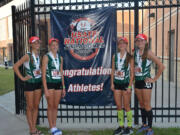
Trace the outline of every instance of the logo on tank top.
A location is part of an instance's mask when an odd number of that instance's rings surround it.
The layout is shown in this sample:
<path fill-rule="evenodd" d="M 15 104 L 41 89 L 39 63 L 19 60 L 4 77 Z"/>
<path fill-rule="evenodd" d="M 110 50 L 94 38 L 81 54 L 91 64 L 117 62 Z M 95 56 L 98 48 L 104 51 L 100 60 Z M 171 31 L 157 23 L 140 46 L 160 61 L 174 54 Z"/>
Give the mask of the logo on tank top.
<path fill-rule="evenodd" d="M 89 18 L 85 17 L 83 18 L 77 18 L 72 21 L 68 29 L 68 37 L 64 39 L 65 50 L 68 50 L 73 57 L 79 60 L 83 60 L 83 61 L 92 59 L 93 58 L 97 55 L 100 49 L 101 48 L 105 48 L 104 39 L 104 38 L 96 27 L 95 25 L 95 21 Z"/>

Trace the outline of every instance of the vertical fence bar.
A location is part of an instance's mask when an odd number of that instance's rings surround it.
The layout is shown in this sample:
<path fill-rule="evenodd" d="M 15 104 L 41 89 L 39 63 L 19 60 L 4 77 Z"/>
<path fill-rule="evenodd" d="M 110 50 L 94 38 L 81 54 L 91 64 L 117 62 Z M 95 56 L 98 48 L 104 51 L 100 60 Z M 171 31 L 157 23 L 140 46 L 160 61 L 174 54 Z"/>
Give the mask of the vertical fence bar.
<path fill-rule="evenodd" d="M 122 35 L 124 38 L 124 9 L 122 9 Z M 122 8 L 124 8 L 124 3 L 122 3 Z"/>
<path fill-rule="evenodd" d="M 175 88 L 175 122 L 177 122 L 177 103 L 178 99 L 177 101 L 178 97 L 177 99 L 178 92 L 177 94 L 177 88 L 178 74 L 178 39 L 179 33 L 178 35 L 179 27 L 179 19 L 178 21 L 179 17 L 179 7 L 177 7 L 177 11 L 176 22 L 176 73 Z M 180 1 L 176 2 L 179 3 L 179 2 Z"/>
<path fill-rule="evenodd" d="M 134 33 L 135 31 L 134 39 L 135 37 L 139 32 L 139 12 L 138 5 L 138 1 L 135 1 L 134 16 L 134 21 L 135 19 L 134 26 Z M 138 102 L 136 94 L 134 96 L 134 104 L 135 102 L 134 107 L 134 122 L 136 125 L 139 124 L 139 119 L 138 106 Z"/>
<path fill-rule="evenodd" d="M 129 52 L 131 52 L 131 47 L 132 49 L 131 44 L 131 10 L 129 9 Z M 129 2 L 129 6 L 130 8 L 130 0 Z"/>
<path fill-rule="evenodd" d="M 100 120 L 99 119 L 99 105 L 98 108 L 98 124 Z"/>
<path fill-rule="evenodd" d="M 22 4 L 21 7 L 22 14 L 21 15 L 22 19 L 21 17 L 22 21 L 21 19 L 22 34 L 21 41 L 22 39 L 22 51 L 23 49 L 22 54 L 21 56 L 25 55 L 25 44 L 26 46 L 25 41 L 25 35 L 24 37 L 25 33 L 24 35 L 25 29 L 24 31 L 25 24 L 24 23 L 24 19 L 23 19 L 25 15 L 24 11 L 25 7 L 24 9 L 24 4 Z M 22 91 L 22 99 L 24 98 L 24 91 Z M 22 104 L 22 108 L 26 107 L 25 106 L 23 102 Z M 24 75 L 24 68 L 22 68 L 23 72 Z M 22 109 L 23 111 L 25 110 L 23 109 Z M 23 87 L 22 89 L 24 89 Z M 23 83 L 23 82 L 22 81 L 22 83 Z M 24 100 L 22 100 L 22 101 L 23 101 Z"/>
<path fill-rule="evenodd" d="M 34 0 L 31 0 L 31 6 L 30 4 L 31 14 L 31 35 L 34 36 L 35 34 L 35 8 L 34 4 L 35 6 Z"/>
<path fill-rule="evenodd" d="M 144 20 L 143 22 L 144 15 L 144 11 L 143 6 L 144 6 L 144 2 L 142 0 L 141 4 L 142 2 L 142 19 L 141 17 L 142 23 L 142 33 L 144 33 L 144 22 L 143 24 Z"/>
<path fill-rule="evenodd" d="M 151 14 L 150 7 L 150 0 L 148 0 L 149 5 L 148 3 L 149 8 L 148 9 L 149 13 L 148 22 L 148 32 L 149 42 L 150 44 L 150 35 L 151 37 L 150 30 L 151 26 L 150 25 L 150 12 Z"/>
<path fill-rule="evenodd" d="M 85 121 L 87 124 L 87 106 L 85 106 Z"/>
<path fill-rule="evenodd" d="M 170 85 L 171 79 L 171 13 L 172 15 L 171 6 L 169 10 L 170 10 L 169 21 L 170 19 L 169 24 L 169 36 L 168 34 L 169 38 L 169 77 L 168 92 L 168 122 L 170 122 L 170 97 L 171 93 L 170 95 L 171 83 Z M 171 5 L 171 2 L 170 3 Z"/>
<path fill-rule="evenodd" d="M 93 124 L 93 106 L 91 106 L 91 121 Z M 105 106 L 104 105 L 104 107 L 105 107 Z"/>
<path fill-rule="evenodd" d="M 162 20 L 162 62 L 164 65 L 164 8 L 163 6 L 162 17 L 163 15 Z M 164 106 L 164 101 L 163 103 L 164 95 L 164 71 L 162 74 L 162 91 L 161 89 L 162 93 L 162 99 L 161 97 L 162 105 L 161 107 L 163 108 Z M 164 115 L 164 109 L 162 109 L 161 114 L 162 115 Z M 161 120 L 163 123 L 163 116 Z M 163 0 L 163 4 L 164 6 L 164 2 Z"/>
<path fill-rule="evenodd" d="M 22 9 L 20 5 L 19 7 L 18 7 L 20 12 L 19 13 L 19 21 L 18 19 L 19 27 L 19 32 L 18 43 L 19 45 L 18 50 L 18 55 L 19 53 L 18 61 L 22 56 L 23 50 L 22 45 L 22 35 L 23 37 L 22 30 L 22 21 L 21 23 L 22 19 L 21 21 L 22 17 Z M 20 106 L 21 112 L 23 112 L 22 108 L 23 106 L 23 88 L 21 87 L 22 85 L 18 88 L 20 88 L 20 100 L 21 98 L 20 102 Z M 24 68 L 20 67 L 20 72 L 23 73 L 23 69 Z M 19 82 L 20 83 L 22 84 L 22 81 L 19 79 L 18 78 Z M 21 49 L 22 51 L 20 51 Z"/>
<path fill-rule="evenodd" d="M 16 7 L 14 6 L 11 7 L 12 13 L 12 21 L 13 35 L 13 49 L 14 59 L 14 63 L 17 62 L 17 40 L 16 25 Z M 18 78 L 17 76 L 14 72 L 14 76 L 15 90 L 15 107 L 16 105 L 15 110 L 16 114 L 20 114 L 19 97 L 18 84 L 17 86 L 18 80 L 17 82 Z"/>
<path fill-rule="evenodd" d="M 157 7 L 155 8 L 156 12 L 156 22 L 155 26 L 156 24 L 155 33 L 155 54 L 157 57 L 157 39 L 158 33 L 157 35 L 158 31 L 157 28 L 158 30 L 157 22 L 158 16 L 157 12 L 158 14 L 157 9 Z M 157 107 L 157 80 L 155 83 L 155 123 L 156 121 Z M 157 66 L 155 66 L 155 76 L 157 73 Z M 156 1 L 156 7 L 158 5 L 157 0 Z"/>

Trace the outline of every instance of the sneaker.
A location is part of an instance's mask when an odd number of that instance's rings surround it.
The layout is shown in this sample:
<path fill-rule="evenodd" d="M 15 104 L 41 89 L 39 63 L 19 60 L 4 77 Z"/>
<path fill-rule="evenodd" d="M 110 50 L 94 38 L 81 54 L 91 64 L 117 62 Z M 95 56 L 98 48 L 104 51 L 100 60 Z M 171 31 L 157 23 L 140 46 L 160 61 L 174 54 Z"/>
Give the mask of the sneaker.
<path fill-rule="evenodd" d="M 121 127 L 117 128 L 114 132 L 113 135 L 119 135 L 123 132 L 123 128 Z"/>
<path fill-rule="evenodd" d="M 133 134 L 133 129 L 128 127 L 124 129 L 122 135 L 129 135 Z"/>
<path fill-rule="evenodd" d="M 62 135 L 62 131 L 59 129 L 57 129 L 57 135 Z"/>
<path fill-rule="evenodd" d="M 51 135 L 62 135 L 62 131 L 58 129 L 57 129 L 53 132 L 51 132 Z"/>
<path fill-rule="evenodd" d="M 149 127 L 147 126 L 141 126 L 136 133 L 137 134 L 147 130 Z"/>
<path fill-rule="evenodd" d="M 145 135 L 154 135 L 154 131 L 152 130 L 148 130 Z"/>

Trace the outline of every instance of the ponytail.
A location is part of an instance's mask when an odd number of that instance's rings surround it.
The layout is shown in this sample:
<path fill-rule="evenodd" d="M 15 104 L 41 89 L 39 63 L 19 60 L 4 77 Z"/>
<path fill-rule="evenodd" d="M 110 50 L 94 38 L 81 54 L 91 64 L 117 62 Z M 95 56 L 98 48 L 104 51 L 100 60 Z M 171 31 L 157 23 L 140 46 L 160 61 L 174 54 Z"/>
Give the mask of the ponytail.
<path fill-rule="evenodd" d="M 127 53 L 125 62 L 125 66 L 128 67 L 128 63 L 129 65 L 131 58 L 132 60 L 132 56 L 128 51 Z"/>
<path fill-rule="evenodd" d="M 32 47 L 30 45 L 30 61 L 33 66 L 33 64 L 34 62 L 32 54 Z"/>
<path fill-rule="evenodd" d="M 147 59 L 148 51 L 149 50 L 148 43 L 147 44 L 146 42 L 144 51 L 142 55 L 142 59 L 143 61 Z"/>

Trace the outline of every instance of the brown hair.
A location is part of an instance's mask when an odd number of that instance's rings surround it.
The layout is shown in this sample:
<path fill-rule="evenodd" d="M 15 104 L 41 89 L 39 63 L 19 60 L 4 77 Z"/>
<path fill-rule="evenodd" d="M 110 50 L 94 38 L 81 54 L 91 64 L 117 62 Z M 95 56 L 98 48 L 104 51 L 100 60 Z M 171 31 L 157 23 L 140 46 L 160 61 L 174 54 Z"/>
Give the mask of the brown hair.
<path fill-rule="evenodd" d="M 32 52 L 32 48 L 30 44 L 30 61 L 33 66 L 34 60 L 33 62 Z"/>
<path fill-rule="evenodd" d="M 132 56 L 128 51 L 127 53 L 125 62 L 125 66 L 128 67 L 128 63 L 129 65 L 131 58 L 132 60 Z"/>
<path fill-rule="evenodd" d="M 147 42 L 145 45 L 144 51 L 142 55 L 142 59 L 143 61 L 147 59 L 147 58 L 149 47 Z"/>

